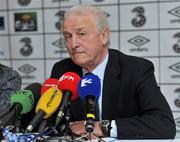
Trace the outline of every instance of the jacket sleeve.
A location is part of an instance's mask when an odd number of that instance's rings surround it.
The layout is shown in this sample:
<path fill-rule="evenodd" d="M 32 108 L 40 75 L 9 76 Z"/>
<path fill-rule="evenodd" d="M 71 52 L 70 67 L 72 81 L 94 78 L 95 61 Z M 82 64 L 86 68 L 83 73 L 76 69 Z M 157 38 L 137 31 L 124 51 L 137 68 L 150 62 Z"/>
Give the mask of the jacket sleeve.
<path fill-rule="evenodd" d="M 151 62 L 147 62 L 142 66 L 140 67 L 139 71 L 136 75 L 137 80 L 135 85 L 136 89 L 135 93 L 138 104 L 139 112 L 138 114 L 132 117 L 126 118 L 117 119 L 116 121 L 117 129 L 118 139 L 145 139 L 149 138 L 160 139 L 158 138 L 165 139 L 170 139 L 175 137 L 176 130 L 175 127 L 174 119 L 172 113 L 172 112 L 165 98 L 161 92 L 159 87 L 157 85 L 154 74 L 154 67 L 152 63 Z"/>
<path fill-rule="evenodd" d="M 1 77 L 0 84 L 0 108 L 1 112 L 7 108 L 8 108 L 9 103 L 8 102 L 10 101 L 8 101 L 12 93 L 18 90 L 20 90 L 21 86 L 21 78 L 19 74 L 15 71 L 10 68 L 6 67 L 4 67 L 1 72 L 0 79 Z"/>

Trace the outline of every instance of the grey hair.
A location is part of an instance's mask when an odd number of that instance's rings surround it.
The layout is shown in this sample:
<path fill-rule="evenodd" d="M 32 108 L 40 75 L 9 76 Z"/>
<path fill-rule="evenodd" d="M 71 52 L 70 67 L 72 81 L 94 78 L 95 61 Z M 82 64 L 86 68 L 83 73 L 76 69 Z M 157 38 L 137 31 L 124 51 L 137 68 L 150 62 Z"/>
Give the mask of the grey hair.
<path fill-rule="evenodd" d="M 90 14 L 94 17 L 96 21 L 96 25 L 99 32 L 102 32 L 104 28 L 108 28 L 109 30 L 109 24 L 107 20 L 107 18 L 105 12 L 100 9 L 100 8 L 89 5 L 78 5 L 76 6 L 75 6 L 71 8 L 66 12 L 64 16 L 64 21 L 68 16 L 73 15 L 79 15 Z"/>

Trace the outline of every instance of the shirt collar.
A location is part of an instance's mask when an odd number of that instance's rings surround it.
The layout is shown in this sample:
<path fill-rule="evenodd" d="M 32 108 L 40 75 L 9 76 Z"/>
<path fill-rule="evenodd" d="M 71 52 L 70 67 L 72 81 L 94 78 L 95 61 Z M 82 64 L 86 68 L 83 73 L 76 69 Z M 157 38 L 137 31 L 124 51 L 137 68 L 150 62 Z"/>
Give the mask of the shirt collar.
<path fill-rule="evenodd" d="M 108 53 L 102 63 L 97 66 L 92 72 L 93 74 L 97 75 L 100 79 L 102 81 L 104 77 L 105 69 L 108 61 L 109 55 L 109 53 Z M 83 68 L 82 71 L 83 71 L 83 75 L 89 72 L 87 70 Z"/>

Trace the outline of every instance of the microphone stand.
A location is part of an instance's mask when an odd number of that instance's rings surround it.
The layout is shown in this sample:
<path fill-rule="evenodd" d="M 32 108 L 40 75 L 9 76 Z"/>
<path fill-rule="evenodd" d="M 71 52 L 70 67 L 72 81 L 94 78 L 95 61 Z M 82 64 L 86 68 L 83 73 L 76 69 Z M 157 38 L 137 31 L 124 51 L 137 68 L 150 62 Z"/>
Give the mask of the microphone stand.
<path fill-rule="evenodd" d="M 22 133 L 23 131 L 21 125 L 21 116 L 17 116 L 16 120 L 15 118 L 14 128 L 14 132 L 17 133 Z"/>
<path fill-rule="evenodd" d="M 45 119 L 43 119 L 41 124 L 39 124 L 38 133 L 43 133 L 47 125 L 47 120 Z"/>
<path fill-rule="evenodd" d="M 14 119 L 15 117 L 14 122 L 14 132 L 17 133 L 22 133 L 23 131 L 21 124 L 21 115 L 16 115 L 19 114 L 19 111 L 17 107 L 14 107 L 15 111 L 15 114 Z"/>
<path fill-rule="evenodd" d="M 67 135 L 71 135 L 72 133 L 71 129 L 69 127 L 70 121 L 70 117 L 71 113 L 70 115 L 70 110 L 68 106 L 67 111 L 65 117 L 65 130 L 64 134 Z"/>

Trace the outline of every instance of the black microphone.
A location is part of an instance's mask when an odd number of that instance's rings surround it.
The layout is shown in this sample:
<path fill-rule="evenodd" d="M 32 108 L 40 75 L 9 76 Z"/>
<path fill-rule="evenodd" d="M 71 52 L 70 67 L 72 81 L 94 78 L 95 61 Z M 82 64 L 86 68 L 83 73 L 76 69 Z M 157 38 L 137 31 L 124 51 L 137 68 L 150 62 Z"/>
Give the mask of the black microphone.
<path fill-rule="evenodd" d="M 78 85 L 78 92 L 81 99 L 81 100 L 85 102 L 86 111 L 85 120 L 86 118 L 85 128 L 86 132 L 91 133 L 94 131 L 94 122 L 96 118 L 95 114 L 96 110 L 96 104 L 100 96 L 101 86 L 100 80 L 99 77 L 91 73 L 84 75 L 83 77 L 80 81 Z"/>
<path fill-rule="evenodd" d="M 69 109 L 71 100 L 73 100 L 77 98 L 78 96 L 78 92 L 77 87 L 80 79 L 79 75 L 75 74 L 77 73 L 69 72 L 64 73 L 61 77 L 60 76 L 58 87 L 62 92 L 63 90 L 63 97 L 60 105 L 58 109 L 58 113 L 55 121 L 55 127 L 57 127 L 57 125 L 61 123 L 62 118 L 66 115 L 67 110 Z"/>
<path fill-rule="evenodd" d="M 36 104 L 38 99 L 39 99 L 41 88 L 41 84 L 37 83 L 33 83 L 28 86 L 23 90 L 18 91 L 12 95 L 10 99 L 11 107 L 11 112 L 14 112 L 14 124 L 16 128 L 16 132 L 18 133 L 22 131 L 20 131 L 21 123 L 21 116 L 30 112 L 34 106 L 34 104 Z"/>

